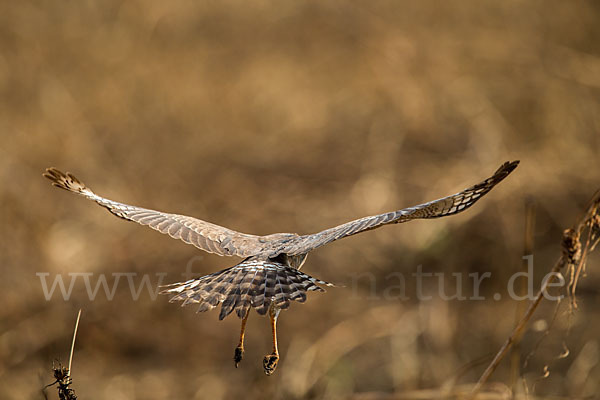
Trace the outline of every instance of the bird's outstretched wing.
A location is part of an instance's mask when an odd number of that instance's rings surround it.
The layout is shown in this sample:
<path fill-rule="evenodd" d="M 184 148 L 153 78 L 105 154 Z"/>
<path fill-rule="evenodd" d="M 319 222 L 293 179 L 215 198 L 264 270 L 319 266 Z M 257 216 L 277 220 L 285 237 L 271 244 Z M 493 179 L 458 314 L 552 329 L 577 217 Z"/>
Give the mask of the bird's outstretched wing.
<path fill-rule="evenodd" d="M 314 249 L 339 239 L 362 232 L 374 229 L 387 224 L 407 222 L 416 219 L 422 219 L 437 218 L 456 214 L 465 210 L 471 206 L 511 173 L 517 167 L 519 160 L 505 163 L 489 178 L 456 194 L 426 203 L 411 207 L 378 215 L 365 217 L 313 234 L 300 236 L 282 241 L 279 246 L 274 246 L 273 256 L 282 253 L 293 255 L 304 254 Z"/>
<path fill-rule="evenodd" d="M 181 240 L 202 250 L 224 256 L 234 256 L 247 257 L 260 253 L 266 241 L 263 237 L 241 233 L 201 220 L 192 217 L 161 212 L 120 203 L 98 196 L 70 173 L 64 173 L 54 168 L 48 168 L 43 176 L 51 180 L 53 185 L 83 196 L 94 201 L 118 217 L 148 226 L 162 233 Z"/>

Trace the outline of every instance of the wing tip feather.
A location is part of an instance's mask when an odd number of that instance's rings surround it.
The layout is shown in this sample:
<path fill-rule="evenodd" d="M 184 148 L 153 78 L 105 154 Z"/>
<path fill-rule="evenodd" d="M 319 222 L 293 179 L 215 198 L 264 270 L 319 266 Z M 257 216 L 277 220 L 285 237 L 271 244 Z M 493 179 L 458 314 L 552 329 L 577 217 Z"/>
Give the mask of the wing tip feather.
<path fill-rule="evenodd" d="M 85 191 L 90 191 L 87 187 L 72 174 L 69 172 L 63 172 L 58 169 L 54 167 L 48 167 L 42 175 L 42 176 L 50 180 L 53 186 L 72 192 L 77 193 L 81 193 Z"/>
<path fill-rule="evenodd" d="M 494 172 L 494 177 L 501 177 L 501 179 L 503 179 L 511 173 L 516 169 L 520 162 L 520 160 L 515 160 L 513 161 L 508 161 L 501 165 L 495 173 Z"/>

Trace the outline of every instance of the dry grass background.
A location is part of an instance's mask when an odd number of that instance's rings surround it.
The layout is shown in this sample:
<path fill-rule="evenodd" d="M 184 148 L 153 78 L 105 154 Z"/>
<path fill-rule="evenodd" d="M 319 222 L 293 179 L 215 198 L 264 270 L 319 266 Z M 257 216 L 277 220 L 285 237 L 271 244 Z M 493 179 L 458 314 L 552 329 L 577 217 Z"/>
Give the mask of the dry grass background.
<path fill-rule="evenodd" d="M 439 397 L 439 388 L 473 383 L 513 327 L 519 303 L 491 300 L 521 265 L 526 199 L 537 201 L 535 240 L 536 285 L 559 253 L 560 231 L 573 223 L 600 182 L 600 5 L 593 1 L 315 1 L 106 1 L 64 2 L 0 1 L 0 184 L 1 219 L 0 397 L 4 399 L 40 398 L 39 388 L 50 381 L 52 359 L 66 360 L 77 308 L 83 309 L 73 369 L 74 388 L 81 399 L 353 398 Z M 101 293 L 90 302 L 80 280 L 67 303 L 59 295 L 46 302 L 36 272 L 148 273 L 169 272 L 166 281 L 176 281 L 197 250 L 136 225 L 120 221 L 99 208 L 50 187 L 40 174 L 48 165 L 70 170 L 102 195 L 139 205 L 197 216 L 245 232 L 264 234 L 278 231 L 313 232 L 357 216 L 398 208 L 452 193 L 489 175 L 501 162 L 511 159 L 523 160 L 516 172 L 469 212 L 447 219 L 411 223 L 345 239 L 311 254 L 304 268 L 311 275 L 343 284 L 366 270 L 378 277 L 378 294 L 383 293 L 387 274 L 397 271 L 409 276 L 420 263 L 428 272 L 493 272 L 481 289 L 486 301 L 398 301 L 369 297 L 368 285 L 362 284 L 356 297 L 348 287 L 310 296 L 305 305 L 295 305 L 279 319 L 282 360 L 275 375 L 267 379 L 261 369 L 262 356 L 270 351 L 268 323 L 264 318 L 250 317 L 245 360 L 237 371 L 231 359 L 240 326 L 234 317 L 218 323 L 216 312 L 196 315 L 193 308 L 181 309 L 164 298 L 132 300 L 128 287 L 120 284 L 112 302 Z M 596 255 L 586 278 L 579 283 L 579 311 L 569 318 L 562 307 L 551 331 L 521 374 L 531 390 L 545 365 L 552 362 L 550 376 L 535 386 L 537 396 L 587 397 L 599 393 L 599 278 Z M 523 357 L 533 349 L 555 308 L 544 303 L 519 349 Z M 194 264 L 194 273 L 203 274 L 232 265 L 235 260 L 206 255 Z M 498 392 L 506 397 L 516 372 L 507 359 L 494 376 Z M 568 330 L 569 357 L 556 361 Z"/>

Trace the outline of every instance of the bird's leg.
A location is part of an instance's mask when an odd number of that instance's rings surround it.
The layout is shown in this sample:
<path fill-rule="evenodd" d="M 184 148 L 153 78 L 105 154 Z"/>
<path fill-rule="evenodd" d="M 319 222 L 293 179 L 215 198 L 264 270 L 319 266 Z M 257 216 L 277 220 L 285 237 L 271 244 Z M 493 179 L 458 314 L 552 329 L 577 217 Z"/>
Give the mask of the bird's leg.
<path fill-rule="evenodd" d="M 269 314 L 272 332 L 273 346 L 273 350 L 271 354 L 265 356 L 263 360 L 263 367 L 266 375 L 271 375 L 275 370 L 277 366 L 279 358 L 277 343 L 277 338 L 276 325 L 278 316 L 280 312 L 280 309 L 275 307 L 272 303 L 269 309 Z"/>
<path fill-rule="evenodd" d="M 243 358 L 244 352 L 244 339 L 246 327 L 246 323 L 251 310 L 247 310 L 246 314 L 242 319 L 240 336 L 239 343 L 235 350 L 234 357 L 235 367 L 237 368 L 239 363 L 240 363 Z"/>

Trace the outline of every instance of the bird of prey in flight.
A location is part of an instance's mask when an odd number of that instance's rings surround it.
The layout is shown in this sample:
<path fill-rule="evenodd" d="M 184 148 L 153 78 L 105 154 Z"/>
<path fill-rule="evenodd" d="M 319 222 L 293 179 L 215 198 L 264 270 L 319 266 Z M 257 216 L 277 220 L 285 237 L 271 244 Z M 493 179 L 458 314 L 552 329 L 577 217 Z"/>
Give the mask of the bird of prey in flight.
<path fill-rule="evenodd" d="M 244 333 L 250 309 L 254 308 L 260 315 L 268 314 L 272 331 L 273 351 L 263 358 L 264 373 L 271 375 L 276 368 L 279 358 L 277 343 L 276 323 L 281 310 L 288 308 L 291 301 L 305 302 L 308 291 L 325 291 L 321 286 L 334 286 L 299 271 L 309 252 L 336 240 L 386 225 L 406 222 L 416 219 L 427 219 L 443 217 L 459 213 L 470 207 L 512 172 L 520 161 L 505 162 L 492 176 L 458 193 L 436 200 L 400 210 L 362 218 L 312 234 L 279 233 L 263 236 L 242 233 L 192 217 L 156 211 L 109 200 L 96 194 L 69 172 L 65 173 L 49 167 L 43 175 L 55 186 L 80 195 L 95 202 L 118 217 L 144 225 L 208 252 L 220 255 L 242 257 L 243 261 L 233 266 L 206 276 L 170 285 L 163 293 L 174 294 L 170 301 L 182 301 L 183 305 L 195 303 L 199 305 L 199 311 L 206 311 L 221 305 L 219 318 L 222 319 L 234 311 L 241 320 L 241 329 L 239 343 L 235 349 L 234 358 L 236 368 L 244 356 Z"/>

